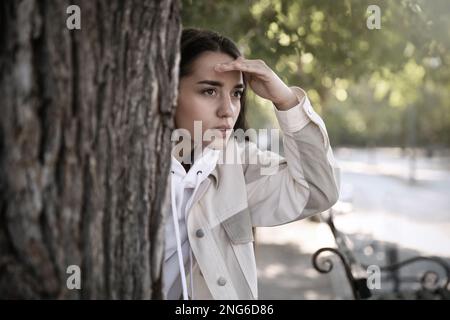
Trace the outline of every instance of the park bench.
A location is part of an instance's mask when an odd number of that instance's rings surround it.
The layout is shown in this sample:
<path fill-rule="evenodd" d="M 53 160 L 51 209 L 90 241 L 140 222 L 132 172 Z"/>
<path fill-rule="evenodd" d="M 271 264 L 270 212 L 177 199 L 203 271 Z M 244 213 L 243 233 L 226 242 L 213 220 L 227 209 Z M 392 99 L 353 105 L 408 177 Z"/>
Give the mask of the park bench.
<path fill-rule="evenodd" d="M 337 248 L 325 247 L 318 250 L 312 256 L 313 267 L 320 273 L 330 273 L 333 269 L 333 260 L 329 253 L 338 258 L 344 269 L 345 276 L 351 289 L 352 297 L 357 300 L 364 299 L 438 299 L 450 300 L 450 266 L 444 259 L 434 256 L 414 256 L 399 262 L 397 247 L 391 245 L 384 248 L 385 264 L 381 266 L 375 265 L 374 269 L 379 273 L 382 285 L 386 287 L 388 283 L 391 290 L 378 290 L 381 288 L 373 288 L 370 281 L 371 273 L 367 272 L 373 265 L 361 262 L 356 255 L 358 248 L 352 248 L 349 236 L 338 229 L 335 224 L 334 217 L 336 212 L 333 208 L 321 214 L 323 222 L 327 224 L 333 235 Z M 433 265 L 433 270 L 420 270 L 420 274 L 412 276 L 402 276 L 400 271 L 414 265 L 428 268 Z"/>

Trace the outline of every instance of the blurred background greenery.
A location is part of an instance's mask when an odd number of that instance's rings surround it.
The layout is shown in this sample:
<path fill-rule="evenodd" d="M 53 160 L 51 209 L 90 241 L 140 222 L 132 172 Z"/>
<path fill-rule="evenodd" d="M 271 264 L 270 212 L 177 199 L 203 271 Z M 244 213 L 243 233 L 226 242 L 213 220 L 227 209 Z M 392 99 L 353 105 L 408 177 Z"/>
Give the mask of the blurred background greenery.
<path fill-rule="evenodd" d="M 332 1 L 328 0 L 236 0 L 224 1 L 202 0 L 183 0 L 182 19 L 183 27 L 197 27 L 215 30 L 235 40 L 247 59 L 262 59 L 289 85 L 300 86 L 307 91 L 315 109 L 325 120 L 333 145 L 344 146 L 376 147 L 380 146 L 425 147 L 430 151 L 450 146 L 450 2 L 446 0 L 403 0 L 399 1 L 355 0 Z M 269 103 L 250 94 L 248 118 L 251 127 L 259 128 L 272 127 L 277 125 L 271 108 L 263 106 Z M 378 5 L 381 9 L 381 29 L 369 30 L 366 24 L 368 5 Z"/>

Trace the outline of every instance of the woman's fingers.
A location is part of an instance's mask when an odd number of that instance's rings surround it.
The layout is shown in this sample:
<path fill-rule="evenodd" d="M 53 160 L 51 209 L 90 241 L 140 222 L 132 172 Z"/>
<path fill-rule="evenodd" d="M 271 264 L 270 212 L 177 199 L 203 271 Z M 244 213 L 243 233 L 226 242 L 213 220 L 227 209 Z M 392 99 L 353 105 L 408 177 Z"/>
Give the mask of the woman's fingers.
<path fill-rule="evenodd" d="M 217 64 L 216 67 L 223 71 L 236 70 L 246 71 L 250 70 L 255 71 L 259 71 L 260 67 L 255 61 L 244 59 L 240 57 L 235 60 L 227 63 Z"/>
<path fill-rule="evenodd" d="M 240 57 L 230 62 L 215 65 L 215 70 L 219 72 L 223 72 L 235 70 L 242 72 L 249 76 L 247 80 L 252 90 L 261 97 L 270 100 L 276 104 L 278 108 L 284 109 L 284 101 L 294 96 L 291 90 L 287 86 L 263 60 L 250 60 Z"/>
<path fill-rule="evenodd" d="M 228 63 L 218 64 L 215 66 L 215 70 L 221 72 L 230 71 L 234 70 L 248 73 L 252 73 L 259 76 L 266 76 L 267 72 L 265 65 L 261 60 L 248 60 L 240 57 L 233 61 Z"/>

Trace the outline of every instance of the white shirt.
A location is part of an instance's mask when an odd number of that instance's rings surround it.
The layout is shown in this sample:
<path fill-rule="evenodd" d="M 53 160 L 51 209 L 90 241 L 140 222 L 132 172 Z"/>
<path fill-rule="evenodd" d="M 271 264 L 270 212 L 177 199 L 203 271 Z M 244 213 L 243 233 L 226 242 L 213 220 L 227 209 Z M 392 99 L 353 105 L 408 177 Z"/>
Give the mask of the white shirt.
<path fill-rule="evenodd" d="M 171 169 L 171 216 L 166 217 L 165 232 L 165 249 L 164 272 L 164 290 L 166 298 L 170 300 L 178 300 L 183 293 L 183 299 L 188 299 L 185 269 L 189 264 L 190 268 L 189 274 L 192 276 L 192 268 L 193 260 L 187 232 L 186 219 L 192 204 L 191 203 L 202 181 L 206 179 L 216 166 L 219 156 L 219 150 L 214 150 L 206 147 L 203 153 L 194 163 L 187 173 L 179 161 L 172 154 Z M 194 294 L 194 289 L 191 285 L 191 299 Z M 183 263 L 179 263 L 182 259 Z"/>

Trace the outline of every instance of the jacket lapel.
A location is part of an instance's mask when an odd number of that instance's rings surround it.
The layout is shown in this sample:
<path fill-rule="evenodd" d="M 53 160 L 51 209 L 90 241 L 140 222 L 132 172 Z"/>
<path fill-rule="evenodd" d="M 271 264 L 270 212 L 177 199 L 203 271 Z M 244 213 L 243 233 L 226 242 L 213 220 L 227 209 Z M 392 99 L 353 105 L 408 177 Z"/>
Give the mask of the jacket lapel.
<path fill-rule="evenodd" d="M 239 148 L 235 140 L 232 137 L 227 144 L 225 156 L 221 151 L 221 156 L 215 168 L 208 177 L 215 180 L 200 200 L 201 205 L 205 208 L 206 213 L 215 213 L 209 217 L 210 221 L 214 226 L 224 221 L 230 217 L 248 207 L 246 187 L 243 170 L 240 161 L 235 160 L 240 158 Z"/>

